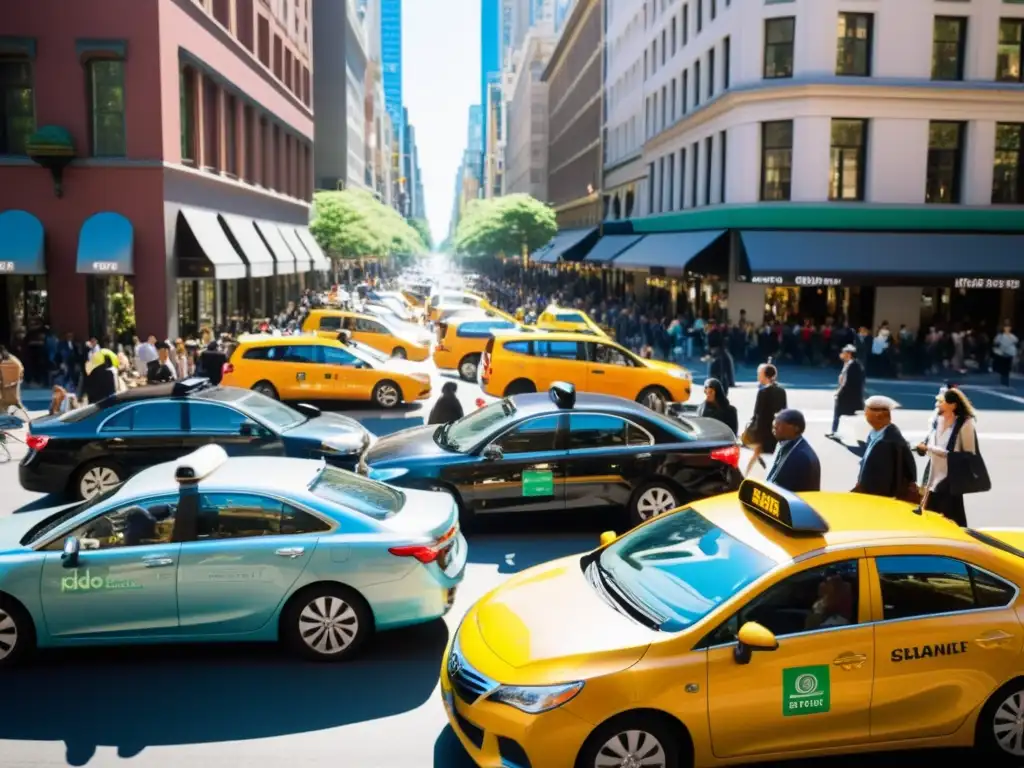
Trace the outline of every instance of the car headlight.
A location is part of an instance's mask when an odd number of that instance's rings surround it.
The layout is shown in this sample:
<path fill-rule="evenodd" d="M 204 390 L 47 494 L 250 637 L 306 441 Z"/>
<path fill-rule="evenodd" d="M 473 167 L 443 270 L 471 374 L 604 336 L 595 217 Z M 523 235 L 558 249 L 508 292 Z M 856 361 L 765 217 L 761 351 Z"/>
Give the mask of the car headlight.
<path fill-rule="evenodd" d="M 670 369 L 669 371 L 670 375 L 676 378 L 687 380 L 692 380 L 692 374 L 688 370 L 682 369 Z"/>
<path fill-rule="evenodd" d="M 583 688 L 584 682 L 574 682 L 560 685 L 546 686 L 501 686 L 489 696 L 489 700 L 506 704 L 528 714 L 540 714 L 557 708 L 565 704 L 575 697 Z"/>

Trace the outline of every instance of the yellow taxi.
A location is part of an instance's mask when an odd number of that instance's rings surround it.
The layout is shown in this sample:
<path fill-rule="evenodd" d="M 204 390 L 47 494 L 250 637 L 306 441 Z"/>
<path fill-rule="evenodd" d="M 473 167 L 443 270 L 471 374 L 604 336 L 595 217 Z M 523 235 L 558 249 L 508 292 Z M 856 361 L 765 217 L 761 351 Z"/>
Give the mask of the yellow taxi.
<path fill-rule="evenodd" d="M 555 305 L 549 305 L 538 317 L 535 324 L 538 329 L 552 331 L 575 332 L 589 334 L 607 338 L 609 334 L 584 311 L 572 308 L 559 307 Z"/>
<path fill-rule="evenodd" d="M 655 518 L 618 538 L 604 533 L 600 549 L 524 570 L 470 608 L 444 654 L 441 675 L 442 698 L 454 730 L 478 765 L 490 768 L 511 764 L 543 768 L 568 768 L 712 766 L 914 748 L 974 746 L 985 752 L 989 764 L 1021 765 L 1024 675 L 1021 585 L 1024 581 L 1024 529 L 962 529 L 943 517 L 895 500 L 848 493 L 790 493 L 772 485 L 746 480 L 737 493 L 706 499 Z"/>
<path fill-rule="evenodd" d="M 311 335 L 279 337 L 264 335 L 248 335 L 239 338 L 238 343 L 224 367 L 223 385 L 252 389 L 274 398 L 285 400 L 318 400 L 369 401 L 387 410 L 401 404 L 429 398 L 432 390 L 429 375 L 411 369 L 411 364 L 401 360 L 384 361 L 353 346 L 347 346 L 338 341 Z"/>
<path fill-rule="evenodd" d="M 494 308 L 485 296 L 467 291 L 443 290 L 437 290 L 432 293 L 427 302 L 427 319 L 432 322 L 437 321 L 441 306 L 451 308 L 451 307 L 461 305 L 469 309 L 490 310 Z"/>
<path fill-rule="evenodd" d="M 302 330 L 306 333 L 314 333 L 323 338 L 337 339 L 339 333 L 344 330 L 352 339 L 393 357 L 419 362 L 426 360 L 430 353 L 429 345 L 413 333 L 390 323 L 382 317 L 342 310 L 326 309 L 313 309 L 303 321 Z"/>
<path fill-rule="evenodd" d="M 574 384 L 578 391 L 619 396 L 634 400 L 661 412 L 669 402 L 686 402 L 690 397 L 692 378 L 688 370 L 672 363 L 641 358 L 609 338 L 577 333 L 545 333 L 541 336 L 524 330 L 517 332 L 495 332 L 492 339 L 487 341 L 480 365 L 480 382 L 486 394 L 501 397 L 547 390 L 555 382 L 563 381 Z"/>
<path fill-rule="evenodd" d="M 434 347 L 433 360 L 438 369 L 455 369 L 464 381 L 476 382 L 479 363 L 487 343 L 495 331 L 509 331 L 522 330 L 523 326 L 513 320 L 497 317 L 473 316 L 457 316 L 446 322 L 440 322 L 437 328 L 438 342 Z"/>

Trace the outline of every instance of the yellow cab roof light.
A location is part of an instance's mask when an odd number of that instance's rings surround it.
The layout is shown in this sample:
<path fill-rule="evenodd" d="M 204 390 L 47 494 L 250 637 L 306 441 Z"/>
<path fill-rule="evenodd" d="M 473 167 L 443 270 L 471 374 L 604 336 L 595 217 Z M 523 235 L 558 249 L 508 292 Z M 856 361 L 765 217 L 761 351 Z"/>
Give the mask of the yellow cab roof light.
<path fill-rule="evenodd" d="M 767 519 L 793 533 L 819 535 L 828 532 L 829 526 L 816 510 L 798 496 L 774 484 L 744 479 L 739 489 L 739 499 L 746 509 Z"/>
<path fill-rule="evenodd" d="M 216 444 L 208 444 L 179 460 L 175 468 L 175 479 L 181 484 L 191 484 L 196 483 L 208 477 L 226 462 L 228 458 L 226 451 L 220 446 Z"/>

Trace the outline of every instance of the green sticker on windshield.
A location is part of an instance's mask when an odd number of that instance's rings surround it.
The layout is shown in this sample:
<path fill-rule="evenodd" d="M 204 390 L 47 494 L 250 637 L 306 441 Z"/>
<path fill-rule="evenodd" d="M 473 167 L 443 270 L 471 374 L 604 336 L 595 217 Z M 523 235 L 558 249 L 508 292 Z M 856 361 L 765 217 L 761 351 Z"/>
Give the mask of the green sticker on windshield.
<path fill-rule="evenodd" d="M 783 669 L 783 716 L 789 716 L 827 713 L 830 709 L 830 669 L 827 665 Z"/>
<path fill-rule="evenodd" d="M 539 470 L 529 470 L 523 472 L 522 481 L 522 494 L 525 497 L 540 496 L 554 496 L 554 489 L 553 474 L 551 471 Z"/>

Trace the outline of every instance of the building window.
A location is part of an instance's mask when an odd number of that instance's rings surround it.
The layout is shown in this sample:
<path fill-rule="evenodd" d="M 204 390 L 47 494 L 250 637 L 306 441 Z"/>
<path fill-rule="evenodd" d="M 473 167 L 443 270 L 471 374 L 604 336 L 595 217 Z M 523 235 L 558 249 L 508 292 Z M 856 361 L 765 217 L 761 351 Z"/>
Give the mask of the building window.
<path fill-rule="evenodd" d="M 658 160 L 658 174 L 657 178 L 658 196 L 658 213 L 664 212 L 665 167 L 665 158 L 663 157 Z"/>
<path fill-rule="evenodd" d="M 644 62 L 643 66 L 644 70 L 644 77 L 645 81 L 648 77 L 649 57 L 648 52 L 645 48 L 644 55 Z"/>
<path fill-rule="evenodd" d="M 1022 82 L 1021 62 L 1022 58 L 1022 31 L 1024 31 L 1024 19 L 1001 19 L 999 24 L 996 80 L 1002 82 Z"/>
<path fill-rule="evenodd" d="M 688 27 L 689 13 L 688 15 L 689 4 L 683 6 L 682 13 L 682 45 L 686 45 L 688 41 Z"/>
<path fill-rule="evenodd" d="M 719 143 L 720 165 L 719 171 L 720 179 L 720 192 L 719 199 L 722 204 L 726 203 L 727 162 L 727 132 L 724 130 L 719 133 Z"/>
<path fill-rule="evenodd" d="M 712 204 L 712 169 L 713 147 L 713 136 L 708 136 L 705 140 L 705 149 L 704 154 L 705 158 L 704 177 L 704 201 L 706 205 Z"/>
<path fill-rule="evenodd" d="M 829 200 L 841 200 L 864 201 L 864 182 L 866 162 L 867 130 L 867 121 L 862 119 L 833 119 L 831 123 L 831 162 Z"/>
<path fill-rule="evenodd" d="M 731 36 L 726 36 L 723 41 L 723 87 L 725 90 L 729 89 L 731 81 L 730 68 L 731 70 Z"/>
<path fill-rule="evenodd" d="M 681 98 L 682 114 L 686 115 L 688 108 L 688 93 L 689 75 L 688 70 L 684 70 L 682 76 L 682 87 Z"/>
<path fill-rule="evenodd" d="M 35 130 L 33 76 L 31 61 L 23 59 L 0 60 L 0 82 L 3 92 L 0 102 L 0 155 L 25 155 L 28 142 Z"/>
<path fill-rule="evenodd" d="M 653 125 L 651 113 L 651 96 L 646 99 L 645 111 L 646 121 L 646 133 L 647 139 L 651 137 L 653 129 Z"/>
<path fill-rule="evenodd" d="M 656 38 L 652 43 L 651 56 L 651 71 L 652 75 L 657 72 L 658 56 L 658 42 Z"/>
<path fill-rule="evenodd" d="M 203 162 L 205 170 L 219 172 L 222 167 L 220 153 L 221 148 L 219 139 L 221 126 L 219 111 L 219 89 L 216 83 L 209 79 L 204 79 L 203 128 L 205 147 Z"/>
<path fill-rule="evenodd" d="M 664 130 L 667 125 L 668 104 L 667 91 L 667 87 L 663 85 L 661 93 L 661 129 Z"/>
<path fill-rule="evenodd" d="M 699 182 L 699 142 L 694 142 L 691 146 L 691 156 L 693 159 L 693 164 L 691 180 L 691 206 L 696 208 L 699 204 L 698 200 Z"/>
<path fill-rule="evenodd" d="M 710 0 L 710 20 L 713 21 L 715 20 L 717 13 L 717 0 Z"/>
<path fill-rule="evenodd" d="M 936 16 L 934 22 L 932 62 L 932 80 L 963 81 L 967 19 L 963 17 L 952 17 Z"/>
<path fill-rule="evenodd" d="M 694 63 L 694 107 L 697 107 L 700 103 L 701 75 L 701 65 L 699 60 Z"/>
<path fill-rule="evenodd" d="M 196 82 L 195 73 L 189 69 L 181 69 L 179 79 L 180 101 L 180 126 L 181 158 L 183 164 L 196 165 L 196 154 L 195 112 L 196 96 L 195 88 Z"/>
<path fill-rule="evenodd" d="M 1024 124 L 1015 124 L 997 123 L 996 128 L 996 147 L 994 161 L 994 172 L 992 198 L 992 204 L 1024 204 L 1024 172 L 1022 172 L 1022 134 L 1024 134 Z"/>
<path fill-rule="evenodd" d="M 658 116 L 658 93 L 656 92 L 653 96 L 652 116 L 651 127 L 651 136 L 655 135 L 661 130 L 657 124 Z"/>
<path fill-rule="evenodd" d="M 793 76 L 794 60 L 795 17 L 768 18 L 765 22 L 765 37 L 764 70 L 763 77 L 767 79 L 788 78 Z"/>
<path fill-rule="evenodd" d="M 687 168 L 686 161 L 687 150 L 684 148 L 679 151 L 679 203 L 680 209 L 685 209 L 686 173 Z"/>
<path fill-rule="evenodd" d="M 661 36 L 661 64 L 664 66 L 666 62 L 667 50 L 667 30 L 663 29 Z"/>
<path fill-rule="evenodd" d="M 866 77 L 871 75 L 871 43 L 873 20 L 873 14 L 865 13 L 842 13 L 838 14 L 837 33 L 838 40 L 836 74 L 848 76 L 862 76 Z"/>
<path fill-rule="evenodd" d="M 932 121 L 929 130 L 929 146 L 927 160 L 926 195 L 925 203 L 958 203 L 960 199 L 960 190 L 963 143 L 965 124 L 960 122 L 938 122 Z"/>
<path fill-rule="evenodd" d="M 648 168 L 647 182 L 648 188 L 648 213 L 654 213 L 654 176 L 655 166 L 654 162 L 650 162 Z"/>
<path fill-rule="evenodd" d="M 250 183 L 255 183 L 256 179 L 255 172 L 256 149 L 255 134 L 255 120 L 252 107 L 248 105 L 244 107 L 243 115 L 244 127 L 244 179 Z"/>
<path fill-rule="evenodd" d="M 674 174 L 675 168 L 673 155 L 669 155 L 665 158 L 667 169 L 667 206 L 669 211 L 675 210 L 675 183 Z"/>
<path fill-rule="evenodd" d="M 123 60 L 105 59 L 91 59 L 86 65 L 91 153 L 95 157 L 124 157 L 126 153 L 124 84 L 124 64 Z"/>
<path fill-rule="evenodd" d="M 793 121 L 762 122 L 761 193 L 761 201 L 785 201 L 791 198 L 791 190 L 793 131 Z"/>
<path fill-rule="evenodd" d="M 702 31 L 703 21 L 703 0 L 697 0 L 696 13 L 696 31 L 698 35 Z"/>
<path fill-rule="evenodd" d="M 715 49 L 711 48 L 708 53 L 707 93 L 709 99 L 713 98 L 715 90 L 715 74 L 716 70 L 715 65 Z"/>
<path fill-rule="evenodd" d="M 675 78 L 673 78 L 670 85 L 671 95 L 671 105 L 670 118 L 673 123 L 678 118 L 677 112 L 677 82 Z"/>
<path fill-rule="evenodd" d="M 672 56 L 675 56 L 677 48 L 677 17 L 673 16 L 673 17 L 670 23 L 671 25 L 671 52 Z"/>
<path fill-rule="evenodd" d="M 225 99 L 225 169 L 228 174 L 238 177 L 237 151 L 237 99 L 229 94 Z"/>

